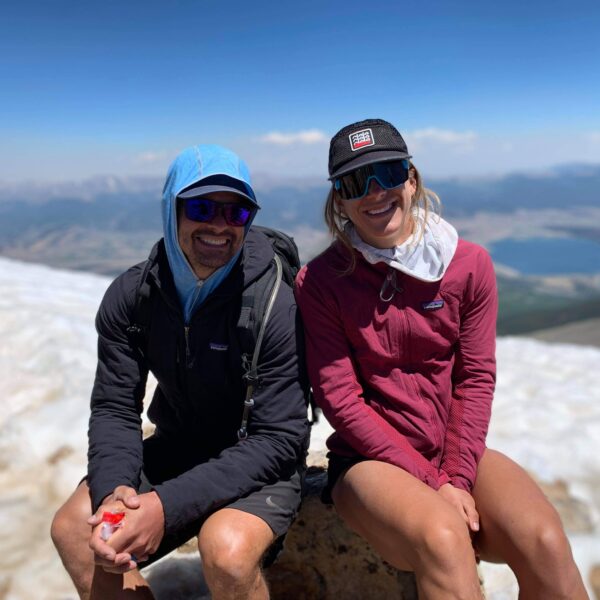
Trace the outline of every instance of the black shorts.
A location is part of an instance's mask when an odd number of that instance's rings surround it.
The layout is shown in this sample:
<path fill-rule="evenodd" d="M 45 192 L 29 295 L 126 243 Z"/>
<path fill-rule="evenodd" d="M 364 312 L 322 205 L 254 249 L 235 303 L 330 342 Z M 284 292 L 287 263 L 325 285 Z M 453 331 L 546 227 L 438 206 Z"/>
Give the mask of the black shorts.
<path fill-rule="evenodd" d="M 328 475 L 327 483 L 321 494 L 321 499 L 324 504 L 333 504 L 333 500 L 331 495 L 334 487 L 339 477 L 345 473 L 349 468 L 358 463 L 369 459 L 359 455 L 356 455 L 349 457 L 336 454 L 332 452 L 327 453 L 328 462 L 327 477 Z"/>
<path fill-rule="evenodd" d="M 259 517 L 269 525 L 277 539 L 267 552 L 263 561 L 265 567 L 275 559 L 282 547 L 283 537 L 296 516 L 300 505 L 303 473 L 303 469 L 299 469 L 289 477 L 265 486 L 219 508 L 233 508 Z M 149 492 L 153 486 L 177 476 L 193 467 L 184 460 L 178 462 L 175 457 L 184 457 L 189 455 L 167 441 L 156 436 L 152 436 L 144 441 L 144 464 L 139 493 Z M 206 515 L 191 524 L 178 534 L 165 535 L 157 551 L 146 561 L 139 564 L 140 569 L 147 566 L 168 554 L 198 534 L 204 522 L 211 515 Z"/>

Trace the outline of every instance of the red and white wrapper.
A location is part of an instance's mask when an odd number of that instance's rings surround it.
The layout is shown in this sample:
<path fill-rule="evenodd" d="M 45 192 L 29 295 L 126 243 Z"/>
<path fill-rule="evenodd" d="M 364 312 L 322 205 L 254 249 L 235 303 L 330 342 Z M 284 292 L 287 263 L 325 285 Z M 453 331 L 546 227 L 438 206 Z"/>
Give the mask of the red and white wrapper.
<path fill-rule="evenodd" d="M 121 527 L 123 523 L 122 523 L 125 513 L 123 512 L 113 512 L 105 511 L 102 516 L 100 537 L 103 541 L 107 541 L 111 536 L 115 530 Z"/>

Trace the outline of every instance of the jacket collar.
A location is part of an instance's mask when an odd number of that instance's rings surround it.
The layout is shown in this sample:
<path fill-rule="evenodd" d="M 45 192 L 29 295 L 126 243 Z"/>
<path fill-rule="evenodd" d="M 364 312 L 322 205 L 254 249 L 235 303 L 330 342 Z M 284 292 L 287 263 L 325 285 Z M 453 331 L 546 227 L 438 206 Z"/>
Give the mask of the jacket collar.
<path fill-rule="evenodd" d="M 251 228 L 244 241 L 240 257 L 229 273 L 208 298 L 207 302 L 211 301 L 211 298 L 225 300 L 239 294 L 268 269 L 274 254 L 271 244 L 263 234 Z M 154 284 L 158 288 L 179 306 L 181 306 L 176 290 L 172 272 L 169 264 L 163 237 L 153 246 L 148 259 L 152 263 L 149 270 L 149 274 Z"/>

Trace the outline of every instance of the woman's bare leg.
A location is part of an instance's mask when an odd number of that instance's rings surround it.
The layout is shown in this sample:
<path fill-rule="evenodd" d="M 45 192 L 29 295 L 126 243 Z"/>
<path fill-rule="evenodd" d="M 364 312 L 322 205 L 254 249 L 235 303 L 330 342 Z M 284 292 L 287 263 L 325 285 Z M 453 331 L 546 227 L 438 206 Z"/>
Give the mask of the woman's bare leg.
<path fill-rule="evenodd" d="M 376 551 L 388 562 L 398 568 L 415 572 L 420 597 L 424 600 L 481 600 L 481 595 L 474 554 L 466 525 L 456 510 L 435 491 L 402 469 L 377 461 L 364 461 L 350 467 L 337 481 L 332 494 L 337 511 L 351 528 L 367 540 Z"/>
<path fill-rule="evenodd" d="M 558 514 L 535 483 L 521 467 L 499 452 L 486 450 L 480 462 L 473 494 L 480 517 L 481 529 L 476 541 L 483 560 L 507 563 L 516 575 L 519 585 L 521 600 L 587 600 L 588 596 L 573 557 Z"/>

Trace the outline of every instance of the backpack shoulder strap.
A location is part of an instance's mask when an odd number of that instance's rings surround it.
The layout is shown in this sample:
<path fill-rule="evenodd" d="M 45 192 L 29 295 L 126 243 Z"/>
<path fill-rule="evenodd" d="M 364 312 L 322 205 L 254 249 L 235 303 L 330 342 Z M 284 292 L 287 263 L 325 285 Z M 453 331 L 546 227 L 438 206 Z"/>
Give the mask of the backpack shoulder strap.
<path fill-rule="evenodd" d="M 282 276 L 284 281 L 293 288 L 296 275 L 301 267 L 301 263 L 297 246 L 293 238 L 282 231 L 264 226 L 253 225 L 252 229 L 261 233 L 268 239 L 276 254 L 280 257 L 282 264 Z"/>
<path fill-rule="evenodd" d="M 247 428 L 250 413 L 254 405 L 253 393 L 255 388 L 260 382 L 258 372 L 258 361 L 267 323 L 282 281 L 283 271 L 281 259 L 275 253 L 274 258 L 275 270 L 271 269 L 264 275 L 250 285 L 242 297 L 242 304 L 238 326 L 242 348 L 242 365 L 245 372 L 243 376 L 246 387 L 246 393 L 242 418 L 238 434 L 238 440 L 246 439 L 248 435 Z"/>
<path fill-rule="evenodd" d="M 148 273 L 151 266 L 151 262 L 148 258 L 144 264 L 136 288 L 135 301 L 129 325 L 126 330 L 130 337 L 133 343 L 138 349 L 143 357 L 145 356 L 150 322 L 150 301 L 152 290 L 151 286 L 148 280 Z"/>

